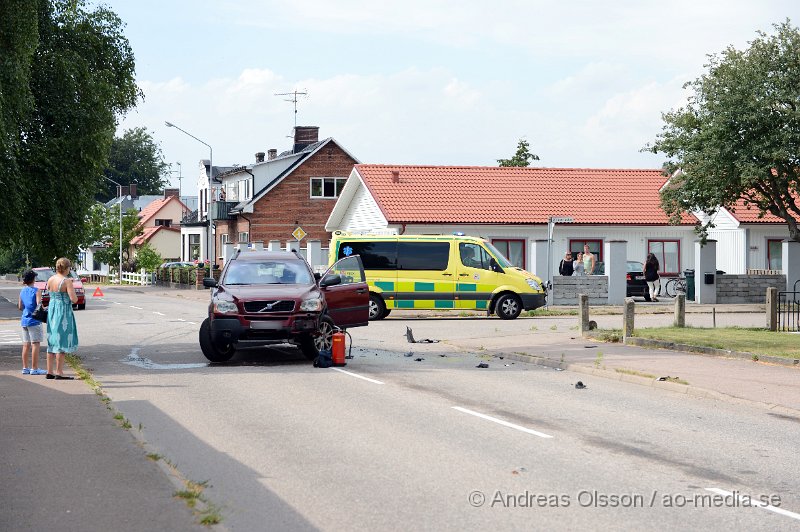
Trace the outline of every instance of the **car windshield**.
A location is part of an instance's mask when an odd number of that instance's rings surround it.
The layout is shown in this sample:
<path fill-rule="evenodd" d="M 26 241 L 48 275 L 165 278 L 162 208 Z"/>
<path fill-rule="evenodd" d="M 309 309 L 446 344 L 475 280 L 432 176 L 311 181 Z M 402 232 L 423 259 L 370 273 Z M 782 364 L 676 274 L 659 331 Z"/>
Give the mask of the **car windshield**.
<path fill-rule="evenodd" d="M 281 284 L 310 284 L 314 282 L 310 272 L 304 262 L 297 260 L 284 261 L 276 260 L 252 261 L 235 261 L 230 264 L 223 280 L 223 284 L 230 285 Z"/>
<path fill-rule="evenodd" d="M 40 269 L 34 270 L 36 274 L 36 282 L 45 282 L 52 276 L 56 274 L 54 270 L 50 268 Z M 74 271 L 70 271 L 69 277 L 75 279 L 79 279 L 78 275 Z"/>
<path fill-rule="evenodd" d="M 637 272 L 635 273 L 639 273 L 643 272 L 643 263 L 634 261 L 628 261 L 627 264 L 627 272 L 632 273 Z"/>

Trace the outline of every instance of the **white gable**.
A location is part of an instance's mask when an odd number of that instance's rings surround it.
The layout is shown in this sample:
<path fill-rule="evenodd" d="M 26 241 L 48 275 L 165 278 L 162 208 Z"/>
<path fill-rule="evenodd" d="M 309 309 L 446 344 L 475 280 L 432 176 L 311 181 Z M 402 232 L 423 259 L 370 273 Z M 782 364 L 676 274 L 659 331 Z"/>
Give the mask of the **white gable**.
<path fill-rule="evenodd" d="M 325 227 L 330 232 L 338 230 L 353 232 L 371 231 L 388 228 L 388 222 L 381 211 L 377 203 L 363 182 L 355 167 L 349 177 L 330 215 Z"/>

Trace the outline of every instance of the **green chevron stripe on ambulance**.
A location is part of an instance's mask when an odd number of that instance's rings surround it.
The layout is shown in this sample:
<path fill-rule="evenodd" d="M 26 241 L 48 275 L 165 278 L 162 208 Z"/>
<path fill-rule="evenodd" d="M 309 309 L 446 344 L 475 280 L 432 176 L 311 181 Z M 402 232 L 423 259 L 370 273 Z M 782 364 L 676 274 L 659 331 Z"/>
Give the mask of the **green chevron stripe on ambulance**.
<path fill-rule="evenodd" d="M 489 242 L 483 238 L 458 235 L 357 235 L 336 231 L 329 247 L 331 264 L 343 256 L 360 255 L 370 289 L 370 320 L 384 319 L 393 309 L 423 309 L 484 310 L 505 319 L 514 319 L 524 310 L 531 310 L 544 305 L 546 296 L 541 280 L 533 274 L 514 266 Z"/>

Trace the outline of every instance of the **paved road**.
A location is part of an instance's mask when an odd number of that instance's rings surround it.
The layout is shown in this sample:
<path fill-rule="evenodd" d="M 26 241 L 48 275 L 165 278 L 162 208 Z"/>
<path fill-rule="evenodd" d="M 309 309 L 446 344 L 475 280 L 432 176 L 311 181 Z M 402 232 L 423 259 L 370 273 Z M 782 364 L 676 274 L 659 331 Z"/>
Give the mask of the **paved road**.
<path fill-rule="evenodd" d="M 197 329 L 206 309 L 202 301 L 189 297 L 178 299 L 109 288 L 103 300 L 91 300 L 86 311 L 77 313 L 82 345 L 81 355 L 118 408 L 152 445 L 190 479 L 209 482 L 208 497 L 219 506 L 229 530 L 296 529 L 559 529 L 584 527 L 622 529 L 797 529 L 800 517 L 800 459 L 795 451 L 798 419 L 748 405 L 706 399 L 497 358 L 497 345 L 488 346 L 489 337 L 519 344 L 525 332 L 533 345 L 541 338 L 554 350 L 559 333 L 568 344 L 575 317 L 558 320 L 386 320 L 354 331 L 354 357 L 343 371 L 314 369 L 293 349 L 240 352 L 230 365 L 208 367 L 197 346 Z M 780 509 L 728 507 L 696 508 L 693 502 L 733 493 L 780 498 Z M 443 340 L 435 344 L 407 344 L 404 327 L 411 326 L 416 337 Z M 589 387 L 580 391 L 573 386 L 581 378 Z M 474 367 L 489 359 L 488 370 Z"/>

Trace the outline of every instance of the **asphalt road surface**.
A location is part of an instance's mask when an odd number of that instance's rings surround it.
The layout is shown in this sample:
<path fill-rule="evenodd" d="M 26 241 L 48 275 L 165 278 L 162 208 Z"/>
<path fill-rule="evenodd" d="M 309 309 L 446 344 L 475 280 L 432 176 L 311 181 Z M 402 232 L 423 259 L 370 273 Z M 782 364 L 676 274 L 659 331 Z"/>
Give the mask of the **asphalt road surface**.
<path fill-rule="evenodd" d="M 110 288 L 76 314 L 81 343 L 80 355 L 117 408 L 153 447 L 189 479 L 208 483 L 206 497 L 218 507 L 228 530 L 303 529 L 349 530 L 470 529 L 700 529 L 797 530 L 800 525 L 800 458 L 797 453 L 798 419 L 769 414 L 758 408 L 706 399 L 522 363 L 492 359 L 489 369 L 475 367 L 487 359 L 479 340 L 527 333 L 543 323 L 534 319 L 503 321 L 496 318 L 407 320 L 389 319 L 352 331 L 353 357 L 345 368 L 315 369 L 294 348 L 240 351 L 230 364 L 209 366 L 198 348 L 197 333 L 207 305 L 197 300 L 168 298 Z M 406 344 L 405 326 L 412 326 L 416 337 L 442 340 L 433 344 Z M 0 333 L 11 339 L 16 323 L 1 322 Z M 477 348 L 465 349 L 457 344 L 467 336 Z M 563 319 L 566 330 L 575 317 Z M 588 387 L 575 388 L 579 379 Z"/>

